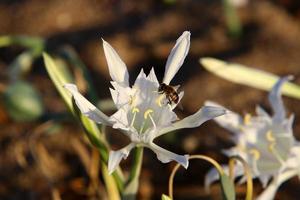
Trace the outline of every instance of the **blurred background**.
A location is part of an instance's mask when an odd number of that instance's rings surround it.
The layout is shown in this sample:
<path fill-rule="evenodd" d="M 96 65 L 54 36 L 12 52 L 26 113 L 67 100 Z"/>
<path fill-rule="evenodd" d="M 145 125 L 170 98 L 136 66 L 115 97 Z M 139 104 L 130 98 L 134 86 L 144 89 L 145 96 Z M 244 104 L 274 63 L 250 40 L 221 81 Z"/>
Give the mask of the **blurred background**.
<path fill-rule="evenodd" d="M 164 66 L 168 55 L 176 40 L 185 29 L 191 31 L 191 49 L 182 67 L 171 84 L 175 85 L 180 84 L 185 93 L 182 103 L 183 109 L 176 110 L 180 118 L 188 115 L 199 109 L 205 100 L 212 100 L 242 114 L 249 113 L 254 114 L 255 105 L 259 104 L 270 112 L 266 92 L 234 84 L 216 77 L 203 69 L 198 62 L 200 57 L 209 56 L 239 63 L 271 72 L 281 76 L 291 74 L 295 76 L 295 82 L 300 84 L 300 1 L 296 0 L 149 0 L 140 1 L 110 0 L 52 0 L 48 1 L 30 0 L 0 0 L 0 174 L 0 200 L 73 199 L 105 199 L 105 191 L 99 173 L 99 154 L 87 141 L 79 124 L 70 115 L 47 74 L 41 55 L 44 50 L 51 55 L 59 55 L 73 69 L 76 81 L 81 91 L 86 91 L 84 77 L 78 65 L 85 66 L 90 72 L 96 93 L 100 100 L 99 106 L 111 113 L 109 98 L 110 79 L 101 43 L 101 38 L 107 40 L 118 52 L 128 67 L 132 83 L 142 67 L 148 73 L 153 66 L 161 81 L 164 71 Z M 207 122 L 199 128 L 167 134 L 155 141 L 164 147 L 179 154 L 204 154 L 215 158 L 218 162 L 226 163 L 227 159 L 219 150 L 233 145 L 228 139 L 229 133 L 220 128 L 214 122 Z M 212 167 L 202 161 L 192 161 L 188 171 L 180 170 L 175 179 L 175 199 L 221 199 L 221 193 L 218 184 L 213 185 L 209 194 L 204 191 L 203 185 L 204 175 Z M 159 199 L 162 193 L 167 193 L 168 178 L 175 163 L 163 164 L 157 160 L 153 152 L 146 149 L 140 181 L 139 199 Z M 282 185 L 276 199 L 298 199 L 300 183 L 297 176 Z M 294 133 L 296 138 L 300 139 L 300 105 L 298 100 L 285 97 L 284 102 L 289 113 L 295 113 Z M 126 138 L 108 128 L 107 137 L 113 149 L 118 149 L 128 142 Z M 237 186 L 237 194 L 240 199 L 244 198 L 245 186 Z M 261 184 L 255 180 L 255 195 L 262 191 Z M 126 170 L 130 167 L 131 156 L 121 164 Z"/>

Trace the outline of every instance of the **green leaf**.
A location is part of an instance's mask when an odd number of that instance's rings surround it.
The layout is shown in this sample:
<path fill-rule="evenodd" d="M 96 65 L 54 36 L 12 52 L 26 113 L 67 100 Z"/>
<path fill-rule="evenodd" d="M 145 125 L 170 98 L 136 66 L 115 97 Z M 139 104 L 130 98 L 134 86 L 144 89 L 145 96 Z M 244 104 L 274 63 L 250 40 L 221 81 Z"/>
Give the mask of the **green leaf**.
<path fill-rule="evenodd" d="M 44 62 L 45 62 L 46 69 L 51 79 L 59 93 L 62 97 L 68 107 L 73 114 L 75 114 L 72 101 L 72 97 L 63 87 L 64 84 L 73 82 L 73 79 L 72 79 L 70 74 L 66 68 L 62 65 L 55 65 L 57 64 L 53 62 L 55 61 L 46 53 L 43 53 Z"/>
<path fill-rule="evenodd" d="M 161 200 L 172 200 L 170 197 L 164 194 L 163 194 L 161 198 Z"/>
<path fill-rule="evenodd" d="M 220 174 L 221 186 L 223 194 L 223 198 L 226 200 L 235 200 L 235 190 L 233 180 L 232 182 L 228 175 L 224 174 L 222 174 L 221 176 Z"/>
<path fill-rule="evenodd" d="M 11 80 L 18 80 L 20 77 L 22 75 L 29 72 L 31 70 L 33 61 L 34 61 L 34 57 L 31 51 L 29 50 L 27 51 L 25 51 L 18 55 L 9 66 L 8 73 Z"/>
<path fill-rule="evenodd" d="M 5 107 L 12 118 L 17 121 L 31 121 L 35 120 L 41 116 L 43 114 L 44 110 L 44 106 L 42 100 L 38 91 L 30 84 L 24 81 L 18 81 L 6 88 L 6 89 L 3 94 L 4 104 L 5 102 Z"/>
<path fill-rule="evenodd" d="M 212 73 L 225 79 L 232 82 L 245 85 L 264 90 L 269 91 L 277 81 L 279 77 L 273 74 L 257 69 L 251 68 L 238 64 L 230 63 L 220 60 L 212 58 L 206 57 L 208 58 L 200 58 L 200 62 L 204 67 L 204 68 Z M 282 94 L 299 99 L 300 99 L 300 86 L 286 81 L 282 88 Z"/>
<path fill-rule="evenodd" d="M 131 168 L 127 183 L 123 193 L 123 200 L 134 200 L 136 199 L 136 195 L 138 191 L 139 185 L 139 179 L 142 166 L 143 158 L 143 147 L 136 147 L 134 151 L 134 158 L 133 165 Z"/>
<path fill-rule="evenodd" d="M 0 47 L 5 47 L 13 45 L 18 45 L 22 46 L 26 48 L 36 48 L 44 45 L 45 42 L 44 39 L 37 37 L 26 36 L 18 35 L 6 35 L 4 36 L 0 36 Z"/>
<path fill-rule="evenodd" d="M 90 141 L 99 151 L 102 159 L 105 164 L 108 160 L 108 153 L 109 149 L 106 141 L 103 134 L 99 130 L 97 126 L 94 122 L 83 115 L 81 113 L 77 107 L 72 97 L 67 90 L 62 87 L 67 83 L 74 83 L 73 78 L 71 74 L 65 66 L 61 63 L 55 62 L 47 53 L 43 53 L 44 60 L 47 71 L 52 81 L 68 107 L 74 116 L 81 121 L 86 134 Z M 124 190 L 123 189 L 123 176 L 120 170 L 116 170 L 113 174 L 114 177 L 120 191 Z M 107 172 L 102 172 L 105 173 Z"/>

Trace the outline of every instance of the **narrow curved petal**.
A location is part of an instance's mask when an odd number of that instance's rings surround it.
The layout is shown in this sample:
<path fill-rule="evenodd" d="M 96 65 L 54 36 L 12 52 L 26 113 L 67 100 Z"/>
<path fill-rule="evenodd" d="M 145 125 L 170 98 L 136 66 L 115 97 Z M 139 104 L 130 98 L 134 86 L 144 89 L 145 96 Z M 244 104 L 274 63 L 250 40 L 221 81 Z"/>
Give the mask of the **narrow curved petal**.
<path fill-rule="evenodd" d="M 219 107 L 227 110 L 228 113 L 225 115 L 215 118 L 214 121 L 216 122 L 222 127 L 231 131 L 232 132 L 236 133 L 240 132 L 240 128 L 243 123 L 243 118 L 242 120 L 241 116 L 236 113 L 232 111 L 228 110 L 222 106 L 214 102 L 210 101 L 206 101 L 204 105 L 206 106 L 210 106 Z"/>
<path fill-rule="evenodd" d="M 279 79 L 273 87 L 270 93 L 269 94 L 268 98 L 274 112 L 274 117 L 272 118 L 276 121 L 281 121 L 285 119 L 286 114 L 283 102 L 282 103 L 281 93 L 281 89 L 284 83 L 292 79 L 294 77 L 290 76 L 286 76 L 286 77 Z"/>
<path fill-rule="evenodd" d="M 125 64 L 111 45 L 104 40 L 102 38 L 103 42 L 103 47 L 105 55 L 109 70 L 110 75 L 113 81 L 115 81 L 126 86 L 129 86 L 129 76 L 126 65 Z"/>
<path fill-rule="evenodd" d="M 169 85 L 169 84 L 182 65 L 186 56 L 188 53 L 190 45 L 190 32 L 186 31 L 177 39 L 177 40 L 175 45 L 171 51 L 171 52 L 168 58 L 165 68 L 165 72 L 163 80 L 163 82 Z"/>
<path fill-rule="evenodd" d="M 121 149 L 117 151 L 110 151 L 109 155 L 108 168 L 109 174 L 112 174 L 118 166 L 122 159 L 126 159 L 128 156 L 130 152 L 135 146 L 135 144 L 134 143 L 130 143 L 130 144 Z"/>
<path fill-rule="evenodd" d="M 226 114 L 228 112 L 224 109 L 219 107 L 205 106 L 200 109 L 194 114 L 183 119 L 174 123 L 167 127 L 161 129 L 158 134 L 157 137 L 169 132 L 180 129 L 187 128 L 192 128 L 200 126 L 203 123 L 209 120 L 222 115 Z"/>
<path fill-rule="evenodd" d="M 186 169 L 187 169 L 189 162 L 188 157 L 190 156 L 186 155 L 179 155 L 169 151 L 165 149 L 160 147 L 157 145 L 153 143 L 152 143 L 147 146 L 148 147 L 153 151 L 156 153 L 158 159 L 163 163 L 167 163 L 174 160 L 175 161 L 181 165 Z"/>
<path fill-rule="evenodd" d="M 71 93 L 74 99 L 77 106 L 83 115 L 96 122 L 96 123 L 109 125 L 111 124 L 109 121 L 109 117 L 102 112 L 98 109 L 91 103 L 82 95 L 78 92 L 77 86 L 73 84 L 65 84 L 64 87 L 66 89 Z"/>
<path fill-rule="evenodd" d="M 291 152 L 291 156 L 289 157 L 285 163 L 285 168 L 283 169 L 287 170 L 294 169 L 298 169 L 298 173 L 300 176 L 300 148 L 299 144 L 296 143 L 291 149 L 290 152 Z"/>
<path fill-rule="evenodd" d="M 273 200 L 275 196 L 277 191 L 281 185 L 283 183 L 291 178 L 296 175 L 297 175 L 297 170 L 290 170 L 283 173 L 280 173 L 277 178 L 276 176 L 274 179 L 268 186 L 256 199 L 257 200 Z"/>
<path fill-rule="evenodd" d="M 261 107 L 260 106 L 256 106 L 256 114 L 259 116 L 261 116 L 269 119 L 270 117 L 268 113 Z"/>
<path fill-rule="evenodd" d="M 279 187 L 279 185 L 274 183 L 270 184 L 256 199 L 257 200 L 273 200 L 277 191 Z"/>

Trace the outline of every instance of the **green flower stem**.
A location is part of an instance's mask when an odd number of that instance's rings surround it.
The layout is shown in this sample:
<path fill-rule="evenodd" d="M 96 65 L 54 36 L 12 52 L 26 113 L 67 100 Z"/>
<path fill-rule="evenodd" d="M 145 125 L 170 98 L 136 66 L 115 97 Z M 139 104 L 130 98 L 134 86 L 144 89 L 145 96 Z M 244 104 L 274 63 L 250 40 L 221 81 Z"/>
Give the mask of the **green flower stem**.
<path fill-rule="evenodd" d="M 234 169 L 235 161 L 240 161 L 243 165 L 246 177 L 247 177 L 247 191 L 245 200 L 252 200 L 253 198 L 253 184 L 252 180 L 251 171 L 248 165 L 241 157 L 237 156 L 234 156 L 230 158 L 229 163 L 229 176 L 233 182 L 234 176 Z"/>
<path fill-rule="evenodd" d="M 104 137 L 104 136 L 99 130 L 96 124 L 92 122 L 87 118 L 85 116 L 81 115 L 81 121 L 85 130 L 86 135 L 93 146 L 95 146 L 98 150 L 99 151 L 102 162 L 107 163 L 108 163 L 108 155 L 109 147 Z M 124 178 L 122 173 L 120 169 L 118 169 L 112 174 L 115 180 L 119 190 L 122 192 L 124 188 Z"/>
<path fill-rule="evenodd" d="M 223 5 L 224 13 L 226 21 L 226 23 L 230 36 L 234 37 L 238 37 L 241 35 L 242 31 L 242 29 L 240 21 L 235 8 L 229 0 L 223 0 Z"/>
<path fill-rule="evenodd" d="M 134 200 L 136 199 L 136 195 L 138 191 L 139 182 L 139 178 L 141 170 L 143 158 L 143 147 L 138 147 L 135 149 L 134 156 L 134 161 L 128 180 L 127 185 L 124 191 L 123 198 L 125 200 Z"/>
<path fill-rule="evenodd" d="M 121 200 L 120 194 L 118 190 L 118 187 L 112 176 L 109 175 L 106 163 L 105 164 L 102 160 L 101 165 L 102 173 L 106 188 L 108 197 L 109 200 Z"/>

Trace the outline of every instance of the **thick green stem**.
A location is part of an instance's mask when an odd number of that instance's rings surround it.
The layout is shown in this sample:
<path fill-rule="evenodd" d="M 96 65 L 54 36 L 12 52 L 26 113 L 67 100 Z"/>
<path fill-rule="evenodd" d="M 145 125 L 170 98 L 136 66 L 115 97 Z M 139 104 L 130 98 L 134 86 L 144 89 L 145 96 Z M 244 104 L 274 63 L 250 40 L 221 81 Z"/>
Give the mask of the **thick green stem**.
<path fill-rule="evenodd" d="M 101 164 L 102 173 L 106 188 L 108 197 L 109 200 L 119 200 L 121 199 L 120 194 L 118 190 L 118 186 L 115 184 L 117 183 L 112 176 L 109 175 L 106 164 L 102 161 Z"/>
<path fill-rule="evenodd" d="M 136 195 L 138 191 L 139 182 L 139 178 L 141 170 L 143 158 L 143 147 L 137 147 L 135 150 L 134 162 L 128 179 L 127 185 L 124 191 L 123 195 L 123 199 L 126 200 L 134 200 L 136 199 Z"/>

